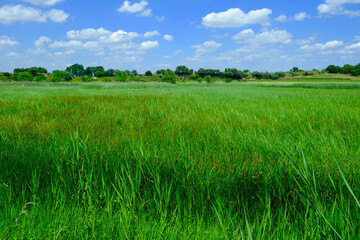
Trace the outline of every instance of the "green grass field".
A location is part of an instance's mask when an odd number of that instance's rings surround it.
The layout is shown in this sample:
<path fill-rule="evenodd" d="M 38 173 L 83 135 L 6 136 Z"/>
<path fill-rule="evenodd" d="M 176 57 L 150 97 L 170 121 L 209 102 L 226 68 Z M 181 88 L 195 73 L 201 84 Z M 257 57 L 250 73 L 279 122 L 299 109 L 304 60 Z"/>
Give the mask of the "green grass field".
<path fill-rule="evenodd" d="M 74 83 L 3 83 L 0 87 L 0 239 L 360 239 L 360 180 L 359 176 L 360 142 L 360 85 L 319 84 L 315 85 L 270 86 L 211 84 L 183 84 L 179 85 L 138 83 L 117 84 L 107 83 L 78 84 Z"/>

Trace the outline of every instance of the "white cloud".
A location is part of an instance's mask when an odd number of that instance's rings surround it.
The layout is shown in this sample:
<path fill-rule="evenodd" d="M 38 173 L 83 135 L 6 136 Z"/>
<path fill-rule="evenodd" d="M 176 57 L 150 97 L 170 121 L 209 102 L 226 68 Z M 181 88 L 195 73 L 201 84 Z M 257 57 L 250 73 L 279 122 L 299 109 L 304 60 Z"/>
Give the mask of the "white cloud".
<path fill-rule="evenodd" d="M 146 32 L 144 35 L 145 38 L 149 38 L 159 36 L 161 36 L 161 33 L 155 30 L 156 31 Z"/>
<path fill-rule="evenodd" d="M 171 35 L 166 34 L 166 36 L 165 34 L 163 38 L 168 41 L 170 41 L 174 40 L 174 37 Z"/>
<path fill-rule="evenodd" d="M 103 28 L 94 29 L 92 28 L 85 28 L 87 29 L 77 30 L 72 30 L 67 32 L 66 35 L 68 39 L 96 39 L 102 36 L 107 36 L 111 34 L 111 32 Z"/>
<path fill-rule="evenodd" d="M 250 24 L 256 24 L 269 25 L 269 16 L 272 12 L 272 10 L 266 8 L 258 10 L 253 10 L 246 14 L 241 9 L 237 8 L 233 8 L 224 12 L 214 13 L 214 12 L 209 14 L 204 17 L 202 22 L 205 27 L 222 28 L 235 28 L 244 26 Z"/>
<path fill-rule="evenodd" d="M 50 43 L 52 40 L 49 38 L 45 36 L 41 36 L 39 39 L 34 42 L 35 47 L 40 48 L 44 47 L 45 42 L 46 43 Z"/>
<path fill-rule="evenodd" d="M 62 10 L 52 9 L 46 13 L 47 17 L 52 21 L 57 23 L 66 22 L 68 17 L 69 17 L 69 14 L 66 13 Z"/>
<path fill-rule="evenodd" d="M 52 6 L 60 2 L 65 1 L 63 0 L 22 0 L 22 1 L 31 3 L 32 4 L 37 5 L 48 6 Z"/>
<path fill-rule="evenodd" d="M 7 56 L 12 57 L 19 57 L 20 55 L 20 54 L 15 52 L 14 52 L 7 53 Z"/>
<path fill-rule="evenodd" d="M 286 22 L 287 20 L 287 16 L 285 15 L 282 15 L 278 16 L 275 20 L 279 22 Z"/>
<path fill-rule="evenodd" d="M 145 8 L 149 5 L 147 1 L 143 0 L 141 0 L 141 1 L 137 3 L 133 3 L 133 4 L 129 1 L 124 1 L 121 7 L 117 9 L 117 11 L 123 13 L 127 13 L 131 14 L 138 13 L 137 17 L 138 16 L 144 17 L 149 16 L 151 16 L 152 12 L 152 10 L 151 9 L 147 9 Z"/>
<path fill-rule="evenodd" d="M 152 16 L 152 10 L 151 9 L 147 9 L 143 11 L 139 14 L 137 16 L 141 17 L 145 17 Z"/>
<path fill-rule="evenodd" d="M 126 32 L 122 30 L 118 30 L 117 32 L 114 32 L 108 36 L 101 36 L 99 39 L 100 42 L 107 43 L 118 43 L 123 42 L 130 41 L 133 39 L 140 37 L 141 35 L 135 32 Z"/>
<path fill-rule="evenodd" d="M 71 55 L 75 53 L 75 51 L 71 49 L 69 50 L 67 50 L 63 52 L 55 52 L 54 55 L 61 56 Z"/>
<path fill-rule="evenodd" d="M 159 45 L 158 41 L 144 41 L 146 42 L 142 42 L 140 46 L 140 50 L 147 50 L 154 49 L 159 47 Z"/>
<path fill-rule="evenodd" d="M 214 52 L 222 46 L 222 44 L 214 41 L 207 41 L 202 44 L 198 45 L 194 45 L 191 47 L 196 49 L 195 52 L 197 56 L 203 55 L 209 53 Z"/>
<path fill-rule="evenodd" d="M 332 49 L 339 47 L 343 45 L 343 42 L 341 41 L 333 40 L 335 41 L 330 41 L 323 44 L 322 43 L 318 43 L 311 45 L 305 45 L 301 46 L 300 50 L 311 51 L 315 51 L 319 50 L 322 51 Z"/>
<path fill-rule="evenodd" d="M 237 41 L 239 43 L 244 43 L 253 45 L 274 44 L 287 44 L 291 42 L 292 40 L 292 34 L 291 34 L 285 30 L 276 30 L 266 31 L 256 35 L 252 29 L 246 29 L 233 36 L 233 39 Z"/>
<path fill-rule="evenodd" d="M 0 49 L 2 49 L 4 47 L 14 46 L 20 44 L 17 41 L 9 39 L 11 38 L 7 36 L 0 36 Z"/>
<path fill-rule="evenodd" d="M 309 16 L 305 13 L 307 12 L 301 12 L 297 14 L 294 16 L 294 19 L 297 21 L 302 21 L 307 18 L 309 18 Z"/>
<path fill-rule="evenodd" d="M 344 6 L 344 5 L 349 4 L 359 4 L 360 2 L 360 0 L 325 0 L 325 3 L 319 5 L 317 9 L 319 14 L 343 14 L 353 16 L 360 16 L 360 11 L 354 11 L 346 10 Z"/>
<path fill-rule="evenodd" d="M 166 19 L 165 16 L 160 17 L 156 16 L 158 17 L 155 17 L 157 21 L 161 22 L 165 20 Z"/>
<path fill-rule="evenodd" d="M 83 47 L 83 43 L 81 41 L 75 40 L 72 40 L 68 41 L 54 41 L 53 43 L 49 44 L 49 48 L 81 48 Z"/>
<path fill-rule="evenodd" d="M 358 49 L 359 48 L 360 50 L 360 42 L 359 42 L 355 44 L 353 44 L 351 45 L 346 47 L 346 49 Z"/>
<path fill-rule="evenodd" d="M 65 22 L 70 15 L 61 10 L 53 9 L 44 13 L 42 10 L 30 7 L 26 7 L 22 5 L 6 5 L 0 8 L 0 23 L 5 24 L 10 24 L 14 22 L 45 22 L 49 19 L 54 22 Z"/>

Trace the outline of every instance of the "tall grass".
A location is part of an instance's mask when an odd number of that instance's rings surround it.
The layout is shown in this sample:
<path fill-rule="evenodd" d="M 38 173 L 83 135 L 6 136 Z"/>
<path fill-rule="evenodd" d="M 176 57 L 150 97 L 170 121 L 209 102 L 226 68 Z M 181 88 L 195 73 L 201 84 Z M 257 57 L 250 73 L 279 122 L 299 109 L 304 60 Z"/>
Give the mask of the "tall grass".
<path fill-rule="evenodd" d="M 359 179 L 360 93 L 357 89 L 261 88 L 255 86 L 189 85 L 175 86 L 164 84 L 58 84 L 0 85 L 0 234 L 0 239 L 34 238 L 75 239 L 83 238 L 138 239 L 355 239 L 360 237 Z"/>

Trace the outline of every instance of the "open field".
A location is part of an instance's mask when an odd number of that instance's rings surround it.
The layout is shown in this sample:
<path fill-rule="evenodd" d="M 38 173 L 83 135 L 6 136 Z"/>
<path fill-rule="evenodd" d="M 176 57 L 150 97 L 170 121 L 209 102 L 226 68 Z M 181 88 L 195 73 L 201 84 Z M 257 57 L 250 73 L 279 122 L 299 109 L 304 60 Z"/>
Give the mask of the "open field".
<path fill-rule="evenodd" d="M 2 83 L 0 90 L 0 239 L 244 239 L 360 239 L 360 167 L 360 84 L 304 84 L 286 85 L 202 84 L 126 83 L 122 84 L 106 83 Z"/>

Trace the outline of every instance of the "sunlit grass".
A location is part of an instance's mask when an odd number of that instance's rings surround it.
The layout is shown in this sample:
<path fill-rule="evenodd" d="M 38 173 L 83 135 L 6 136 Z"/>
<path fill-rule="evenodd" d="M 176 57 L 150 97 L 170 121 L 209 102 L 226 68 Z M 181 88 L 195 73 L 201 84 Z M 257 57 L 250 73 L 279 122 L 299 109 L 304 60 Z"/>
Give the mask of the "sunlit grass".
<path fill-rule="evenodd" d="M 27 238 L 67 238 L 150 239 L 158 238 L 171 239 L 234 239 L 292 239 L 357 239 L 360 235 L 360 209 L 356 200 L 360 194 L 359 186 L 360 92 L 357 87 L 345 88 L 334 85 L 323 87 L 270 87 L 227 85 L 183 85 L 131 83 L 127 84 L 6 84 L 0 86 L 0 231 L 0 239 Z M 21 214 L 23 206 L 30 202 L 36 203 L 26 207 L 26 213 Z"/>

